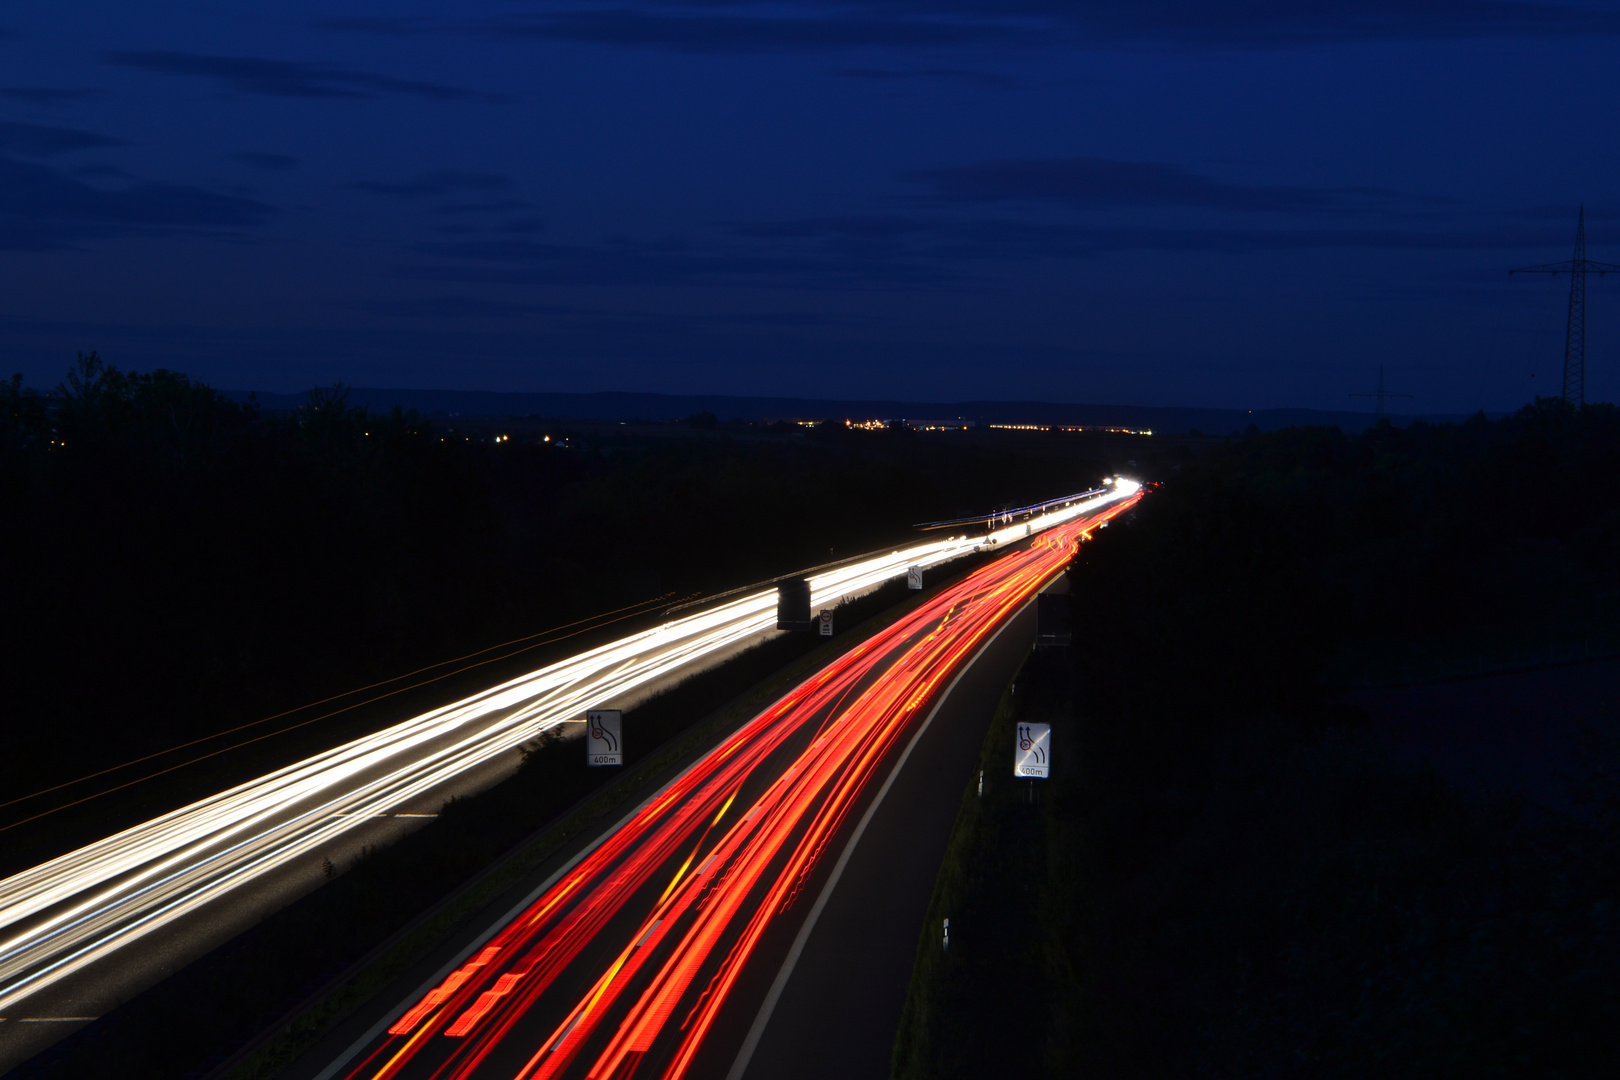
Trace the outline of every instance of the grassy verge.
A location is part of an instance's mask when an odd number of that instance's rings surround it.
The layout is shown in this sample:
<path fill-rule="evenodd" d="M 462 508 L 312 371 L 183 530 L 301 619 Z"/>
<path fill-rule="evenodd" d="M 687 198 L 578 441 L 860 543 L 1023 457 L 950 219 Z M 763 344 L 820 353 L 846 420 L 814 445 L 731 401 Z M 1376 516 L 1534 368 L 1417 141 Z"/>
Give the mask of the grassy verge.
<path fill-rule="evenodd" d="M 359 859 L 328 884 L 19 1068 L 18 1077 L 65 1077 L 95 1073 L 99 1061 L 118 1060 L 120 1077 L 171 1077 L 215 1072 L 241 1078 L 273 1076 L 399 973 L 429 953 L 479 910 L 540 867 L 583 832 L 600 826 L 726 730 L 738 724 L 837 652 L 849 648 L 911 606 L 902 580 L 840 607 L 839 624 L 851 628 L 826 644 L 806 634 L 780 637 L 677 686 L 625 714 L 630 739 L 625 770 L 614 778 L 584 767 L 578 744 L 528 754 L 515 777 L 474 797 L 452 801 L 436 821 L 399 842 Z M 979 564 L 978 558 L 961 560 L 924 594 L 910 594 L 912 604 Z M 276 1033 L 266 1041 L 258 1036 L 269 1025 Z"/>
<path fill-rule="evenodd" d="M 1431 773 L 1394 766 L 1355 713 L 1326 706 L 1221 726 L 1206 715 L 1155 716 L 1129 704 L 1141 687 L 1099 685 L 1099 672 L 1054 649 L 1034 654 L 1001 704 L 983 750 L 984 794 L 967 790 L 919 947 L 892 1063 L 894 1077 L 946 1080 L 989 1075 L 1117 1077 L 1610 1076 L 1620 1061 L 1608 1032 L 1620 1023 L 1620 951 L 1614 934 L 1619 770 L 1614 746 L 1593 748 L 1585 817 L 1527 813 L 1508 798 L 1467 796 Z M 1054 779 L 1029 804 L 1026 784 L 1009 776 L 1013 725 L 1023 719 L 1054 722 Z M 943 952 L 935 927 L 951 918 L 951 951 Z"/>
<path fill-rule="evenodd" d="M 1030 1077 L 1040 1072 L 1043 1033 L 1052 1013 L 1042 970 L 1047 808 L 1053 784 L 1063 784 L 1073 757 L 1073 728 L 1066 677 L 1067 650 L 1038 650 L 1031 653 L 1000 700 L 981 751 L 982 791 L 977 777 L 967 786 L 930 902 L 895 1043 L 892 1072 L 899 1080 L 1004 1074 Z M 1021 780 L 1011 774 L 1015 727 L 1021 721 L 1053 724 L 1053 777 L 1046 781 Z M 937 927 L 950 918 L 950 948 L 945 950 Z"/>

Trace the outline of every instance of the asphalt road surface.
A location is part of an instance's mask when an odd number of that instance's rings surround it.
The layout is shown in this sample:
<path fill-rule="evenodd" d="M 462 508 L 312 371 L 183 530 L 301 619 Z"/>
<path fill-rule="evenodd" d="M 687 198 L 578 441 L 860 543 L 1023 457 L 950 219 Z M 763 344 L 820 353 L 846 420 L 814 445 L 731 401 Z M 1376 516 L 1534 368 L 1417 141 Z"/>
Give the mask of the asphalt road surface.
<path fill-rule="evenodd" d="M 1035 640 L 1036 623 L 1033 603 L 1014 616 L 999 637 L 986 645 L 952 690 L 870 821 L 828 897 L 780 994 L 741 1077 L 786 1080 L 839 1078 L 888 1080 L 892 1050 L 930 896 L 965 787 L 974 782 L 985 731 L 1001 695 Z M 1050 591 L 1067 591 L 1067 581 L 1060 577 Z M 1007 767 L 1011 769 L 1012 747 L 1007 747 Z"/>
<path fill-rule="evenodd" d="M 384 995 L 300 1063 L 294 1076 L 375 1080 L 405 1077 L 696 1076 L 884 1075 L 932 881 L 994 702 L 1034 634 L 1028 599 L 1057 576 L 1082 529 L 1131 505 L 1123 501 L 1056 529 L 970 575 L 838 659 L 740 729 L 440 959 Z"/>
<path fill-rule="evenodd" d="M 550 726 L 578 718 L 585 708 L 619 705 L 773 632 L 775 594 L 745 596 L 577 656 L 267 775 L 0 881 L 0 1072 L 16 1064 L 320 884 L 322 856 L 338 861 L 367 844 L 387 842 L 433 813 L 450 794 L 477 790 L 511 771 L 515 749 Z M 940 565 L 985 542 L 962 536 L 921 544 L 812 577 L 814 606 L 831 606 L 918 566 Z M 1078 522 L 1128 504 L 1137 485 L 1122 481 L 1090 498 L 992 533 L 993 542 L 1010 543 L 1032 532 L 1078 528 Z"/>

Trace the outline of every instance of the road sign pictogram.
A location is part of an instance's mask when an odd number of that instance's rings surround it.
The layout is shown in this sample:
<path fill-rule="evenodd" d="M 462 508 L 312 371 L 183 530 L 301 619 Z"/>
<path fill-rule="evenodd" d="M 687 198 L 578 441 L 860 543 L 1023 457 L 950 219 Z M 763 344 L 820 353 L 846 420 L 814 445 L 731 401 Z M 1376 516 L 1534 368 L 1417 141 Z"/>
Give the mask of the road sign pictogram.
<path fill-rule="evenodd" d="M 1050 724 L 1020 723 L 1017 730 L 1014 765 L 1015 776 L 1034 778 L 1048 778 L 1050 773 Z"/>
<path fill-rule="evenodd" d="M 587 765 L 592 766 L 617 766 L 623 764 L 622 732 L 622 710 L 592 710 L 586 712 L 587 730 Z"/>

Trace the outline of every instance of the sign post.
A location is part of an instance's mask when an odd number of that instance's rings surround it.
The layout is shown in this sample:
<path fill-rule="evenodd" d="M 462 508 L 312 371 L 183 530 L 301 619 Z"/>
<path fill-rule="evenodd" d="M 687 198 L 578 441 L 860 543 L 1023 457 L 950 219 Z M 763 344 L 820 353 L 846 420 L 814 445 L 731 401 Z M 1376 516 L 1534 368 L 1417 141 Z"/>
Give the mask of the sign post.
<path fill-rule="evenodd" d="M 923 571 L 921 566 L 910 566 L 907 571 L 908 590 L 921 590 L 923 587 Z"/>
<path fill-rule="evenodd" d="M 824 636 L 829 637 L 833 636 L 833 611 L 830 609 L 821 609 L 819 618 L 820 636 Z"/>
<path fill-rule="evenodd" d="M 1018 724 L 1014 761 L 1014 776 L 1030 778 L 1050 778 L 1050 724 Z"/>
<path fill-rule="evenodd" d="M 623 764 L 622 734 L 622 710 L 592 710 L 586 712 L 587 732 L 586 748 L 588 766 L 619 766 Z"/>

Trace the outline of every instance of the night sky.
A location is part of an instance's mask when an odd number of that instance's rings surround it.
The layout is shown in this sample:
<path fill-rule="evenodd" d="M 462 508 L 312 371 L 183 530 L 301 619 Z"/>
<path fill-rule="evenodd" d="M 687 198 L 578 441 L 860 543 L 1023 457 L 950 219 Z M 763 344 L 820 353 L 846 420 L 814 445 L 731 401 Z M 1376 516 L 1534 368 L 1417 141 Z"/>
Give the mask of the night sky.
<path fill-rule="evenodd" d="M 78 349 L 127 368 L 175 367 L 223 388 L 293 391 L 338 380 L 361 386 L 1061 401 L 1344 409 L 1386 369 L 1404 412 L 1503 410 L 1559 388 L 1568 279 L 1507 277 L 1509 267 L 1569 258 L 1578 205 L 1587 204 L 1589 256 L 1620 262 L 1620 5 L 1476 0 L 1131 0 L 852 0 L 846 3 L 337 3 L 10 3 L 0 15 L 0 368 L 54 386 Z M 1620 394 L 1620 276 L 1591 282 L 1588 399 Z"/>

